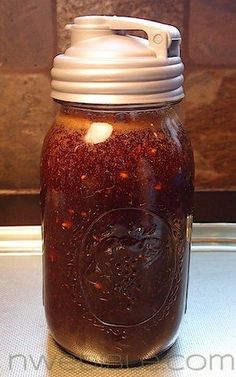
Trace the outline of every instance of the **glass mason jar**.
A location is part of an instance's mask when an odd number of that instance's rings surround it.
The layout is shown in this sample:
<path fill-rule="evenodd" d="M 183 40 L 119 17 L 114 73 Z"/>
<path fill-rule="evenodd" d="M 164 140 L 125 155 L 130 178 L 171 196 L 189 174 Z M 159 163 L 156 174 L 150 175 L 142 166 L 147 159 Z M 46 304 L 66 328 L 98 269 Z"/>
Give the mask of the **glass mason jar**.
<path fill-rule="evenodd" d="M 178 30 L 170 26 L 143 20 L 119 17 L 79 17 L 71 27 L 72 35 L 72 46 L 65 53 L 55 58 L 52 73 L 52 96 L 60 105 L 60 110 L 44 141 L 41 163 L 41 197 L 44 250 L 43 256 L 44 302 L 47 321 L 52 336 L 64 349 L 80 358 L 91 362 L 115 366 L 139 364 L 164 352 L 175 342 L 182 316 L 186 306 L 191 230 L 194 165 L 190 142 L 175 111 L 175 106 L 183 97 L 183 66 L 179 53 L 180 36 Z M 118 35 L 113 29 L 143 29 L 148 35 L 147 44 L 140 38 Z"/>
<path fill-rule="evenodd" d="M 86 360 L 105 364 L 136 363 L 162 352 L 170 347 L 175 340 L 184 310 L 188 276 L 190 229 L 192 220 L 193 162 L 191 147 L 185 132 L 172 106 L 118 109 L 94 107 L 90 109 L 64 103 L 45 139 L 42 156 L 42 185 L 41 198 L 43 213 L 44 251 L 44 301 L 48 325 L 55 340 L 68 351 Z"/>

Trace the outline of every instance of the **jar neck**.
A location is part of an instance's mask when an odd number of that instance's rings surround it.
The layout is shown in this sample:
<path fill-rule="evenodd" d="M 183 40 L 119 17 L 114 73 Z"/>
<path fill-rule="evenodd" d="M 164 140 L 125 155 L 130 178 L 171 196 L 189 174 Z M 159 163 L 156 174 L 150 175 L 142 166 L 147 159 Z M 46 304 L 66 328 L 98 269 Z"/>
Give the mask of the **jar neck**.
<path fill-rule="evenodd" d="M 61 105 L 61 110 L 62 112 L 67 113 L 68 111 L 72 112 L 83 111 L 87 111 L 92 112 L 90 111 L 101 112 L 109 112 L 113 113 L 123 111 L 121 112 L 140 111 L 145 111 L 160 110 L 160 111 L 172 109 L 174 105 L 178 104 L 176 103 L 168 103 L 146 104 L 137 104 L 121 105 L 117 105 L 111 104 L 113 105 L 89 104 L 85 104 L 69 102 L 68 102 L 56 100 L 54 101 Z"/>

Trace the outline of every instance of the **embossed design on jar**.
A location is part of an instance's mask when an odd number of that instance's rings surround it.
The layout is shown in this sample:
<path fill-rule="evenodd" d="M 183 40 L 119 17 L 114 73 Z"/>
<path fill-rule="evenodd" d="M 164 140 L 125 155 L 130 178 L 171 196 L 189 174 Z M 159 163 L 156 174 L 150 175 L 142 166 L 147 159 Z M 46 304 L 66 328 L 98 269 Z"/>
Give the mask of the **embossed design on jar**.
<path fill-rule="evenodd" d="M 90 226 L 83 239 L 79 261 L 80 281 L 85 300 L 89 309 L 99 321 L 110 326 L 134 326 L 146 322 L 155 316 L 163 307 L 168 297 L 172 287 L 176 266 L 176 255 L 171 231 L 167 223 L 157 215 L 147 210 L 136 208 L 122 208 L 108 211 L 95 220 Z"/>

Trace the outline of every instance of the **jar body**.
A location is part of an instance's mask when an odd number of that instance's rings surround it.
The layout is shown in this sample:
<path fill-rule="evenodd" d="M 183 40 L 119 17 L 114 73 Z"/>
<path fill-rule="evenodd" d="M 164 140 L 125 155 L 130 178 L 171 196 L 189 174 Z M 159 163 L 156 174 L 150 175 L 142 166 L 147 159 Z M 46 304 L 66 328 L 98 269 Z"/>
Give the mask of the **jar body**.
<path fill-rule="evenodd" d="M 126 365 L 139 363 L 168 349 L 175 341 L 185 306 L 188 275 L 192 211 L 193 179 L 194 172 L 191 146 L 179 120 L 172 108 L 112 110 L 108 111 L 83 109 L 64 105 L 44 141 L 41 164 L 41 198 L 44 240 L 44 303 L 48 326 L 54 338 L 63 348 L 82 359 L 108 365 Z"/>

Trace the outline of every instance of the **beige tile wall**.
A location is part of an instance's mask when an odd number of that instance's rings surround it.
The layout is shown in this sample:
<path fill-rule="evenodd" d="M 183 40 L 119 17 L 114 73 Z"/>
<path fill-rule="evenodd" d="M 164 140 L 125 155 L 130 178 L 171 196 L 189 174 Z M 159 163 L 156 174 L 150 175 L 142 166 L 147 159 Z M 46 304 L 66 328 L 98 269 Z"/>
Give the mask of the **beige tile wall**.
<path fill-rule="evenodd" d="M 39 188 L 39 157 L 43 138 L 55 115 L 55 107 L 50 98 L 50 82 L 49 73 L 53 56 L 64 49 L 68 41 L 68 35 L 64 28 L 65 23 L 72 21 L 75 16 L 93 14 L 114 14 L 141 17 L 173 24 L 181 30 L 183 39 L 183 54 L 186 66 L 186 97 L 184 104 L 186 126 L 189 131 L 194 149 L 196 164 L 196 186 L 198 190 L 236 190 L 236 176 L 234 172 L 236 164 L 236 108 L 235 104 L 236 92 L 236 49 L 235 45 L 236 23 L 236 3 L 228 0 L 111 0 L 29 0 L 2 0 L 0 6 L 0 194 L 9 190 L 28 191 Z"/>

